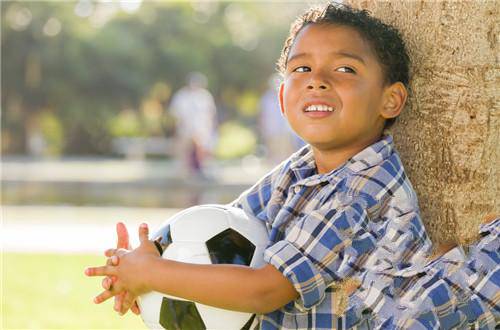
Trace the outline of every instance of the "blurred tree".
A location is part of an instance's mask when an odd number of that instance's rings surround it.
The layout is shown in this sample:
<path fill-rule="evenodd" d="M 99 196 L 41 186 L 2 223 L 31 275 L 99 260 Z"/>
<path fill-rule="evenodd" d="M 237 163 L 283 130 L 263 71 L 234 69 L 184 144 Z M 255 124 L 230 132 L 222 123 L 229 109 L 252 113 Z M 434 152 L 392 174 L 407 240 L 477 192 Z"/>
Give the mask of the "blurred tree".
<path fill-rule="evenodd" d="M 119 2 L 72 2 L 2 1 L 1 5 L 2 99 L 2 151 L 7 152 L 26 153 L 31 132 L 40 129 L 36 114 L 49 107 L 61 125 L 65 154 L 104 153 L 109 152 L 110 142 L 116 129 L 111 122 L 125 110 L 137 112 L 136 119 L 150 126 L 152 112 L 141 111 L 142 104 L 168 105 L 168 96 L 182 85 L 188 72 L 202 71 L 209 77 L 209 86 L 226 118 L 238 119 L 241 114 L 237 111 L 239 98 L 259 94 L 274 66 L 292 17 L 305 6 L 301 4 L 203 3 L 173 2 L 146 2 L 135 12 L 129 13 L 119 8 Z M 135 131 L 157 134 L 157 128 L 150 129 L 146 127 Z M 167 93 L 154 93 L 159 83 Z M 243 109 L 245 115 L 257 113 L 256 109 Z M 236 96 L 226 103 L 228 91 Z"/>

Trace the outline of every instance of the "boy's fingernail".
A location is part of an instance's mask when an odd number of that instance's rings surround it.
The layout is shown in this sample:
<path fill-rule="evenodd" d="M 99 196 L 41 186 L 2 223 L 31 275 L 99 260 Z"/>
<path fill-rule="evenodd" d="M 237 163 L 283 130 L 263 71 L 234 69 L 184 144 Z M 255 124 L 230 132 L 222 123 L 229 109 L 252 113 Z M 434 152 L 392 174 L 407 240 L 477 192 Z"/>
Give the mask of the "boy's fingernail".
<path fill-rule="evenodd" d="M 86 275 L 90 275 L 90 271 L 89 268 L 86 268 L 84 271 L 84 272 Z"/>
<path fill-rule="evenodd" d="M 93 300 L 93 302 L 97 304 L 98 302 L 99 304 L 99 301 L 97 297 L 96 296 Z"/>
<path fill-rule="evenodd" d="M 148 227 L 147 223 L 141 223 L 140 227 L 143 228 L 147 228 Z"/>

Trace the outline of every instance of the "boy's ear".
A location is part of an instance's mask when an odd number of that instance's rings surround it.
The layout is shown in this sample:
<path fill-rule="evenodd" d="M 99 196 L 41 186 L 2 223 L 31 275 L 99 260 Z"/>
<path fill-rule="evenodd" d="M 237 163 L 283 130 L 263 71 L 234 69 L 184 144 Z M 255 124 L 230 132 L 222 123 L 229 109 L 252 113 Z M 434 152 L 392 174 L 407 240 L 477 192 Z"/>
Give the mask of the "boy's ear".
<path fill-rule="evenodd" d="M 388 119 L 397 117 L 403 109 L 407 99 L 408 93 L 406 87 L 401 82 L 397 82 L 386 88 L 384 99 L 385 98 L 383 106 L 380 113 L 383 118 Z"/>
<path fill-rule="evenodd" d="M 279 87 L 279 101 L 280 109 L 283 116 L 284 114 L 284 104 L 283 100 L 284 100 L 283 96 L 284 90 L 284 83 L 281 83 Z"/>

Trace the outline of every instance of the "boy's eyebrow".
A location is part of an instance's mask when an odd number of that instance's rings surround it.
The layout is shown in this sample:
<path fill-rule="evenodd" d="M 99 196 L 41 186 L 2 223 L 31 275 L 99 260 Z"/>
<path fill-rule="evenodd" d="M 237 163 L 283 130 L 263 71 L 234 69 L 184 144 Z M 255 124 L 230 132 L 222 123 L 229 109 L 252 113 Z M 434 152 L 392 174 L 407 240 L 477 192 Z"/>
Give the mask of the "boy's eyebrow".
<path fill-rule="evenodd" d="M 365 61 L 364 60 L 361 56 L 348 52 L 344 51 L 335 51 L 337 52 L 332 52 L 332 55 L 335 55 L 343 57 L 347 57 L 358 61 L 365 65 L 366 65 Z"/>
<path fill-rule="evenodd" d="M 296 59 L 303 57 L 307 57 L 308 55 L 308 53 L 298 53 L 293 55 L 288 58 L 288 62 L 289 62 Z"/>
<path fill-rule="evenodd" d="M 341 57 L 345 57 L 350 58 L 362 63 L 363 65 L 367 65 L 362 57 L 352 53 L 345 51 L 335 51 L 330 53 L 331 55 Z M 298 53 L 293 55 L 289 57 L 288 62 L 295 60 L 302 57 L 306 57 L 310 56 L 308 53 L 304 52 L 300 53 Z"/>

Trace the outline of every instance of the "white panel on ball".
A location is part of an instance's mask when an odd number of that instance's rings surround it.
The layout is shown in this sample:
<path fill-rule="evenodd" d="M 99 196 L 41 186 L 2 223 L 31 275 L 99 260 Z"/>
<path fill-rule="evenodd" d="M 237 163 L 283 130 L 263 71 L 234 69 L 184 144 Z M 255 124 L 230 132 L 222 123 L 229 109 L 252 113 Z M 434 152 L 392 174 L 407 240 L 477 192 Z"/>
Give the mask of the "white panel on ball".
<path fill-rule="evenodd" d="M 170 244 L 163 254 L 163 258 L 166 259 L 183 262 L 198 264 L 209 264 L 211 263 L 208 251 L 206 245 L 202 242 L 191 242 L 175 241 Z"/>
<path fill-rule="evenodd" d="M 141 311 L 141 316 L 146 326 L 150 329 L 159 329 L 163 328 L 158 323 L 163 296 L 155 292 L 151 292 L 141 296 L 138 300 L 139 307 Z"/>
<path fill-rule="evenodd" d="M 229 217 L 227 211 L 219 207 L 205 206 L 201 206 L 196 209 L 191 208 L 183 212 L 178 216 L 176 216 L 169 222 L 171 227 L 171 236 L 173 241 L 196 242 L 202 242 L 207 240 L 228 228 L 229 224 Z M 182 218 L 182 222 L 178 221 Z"/>

